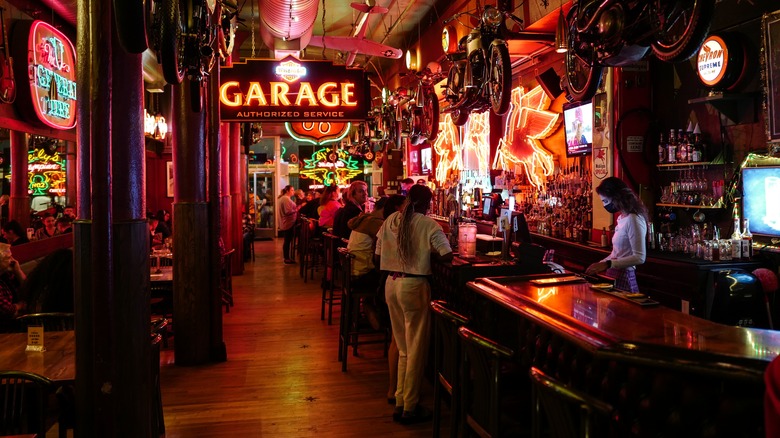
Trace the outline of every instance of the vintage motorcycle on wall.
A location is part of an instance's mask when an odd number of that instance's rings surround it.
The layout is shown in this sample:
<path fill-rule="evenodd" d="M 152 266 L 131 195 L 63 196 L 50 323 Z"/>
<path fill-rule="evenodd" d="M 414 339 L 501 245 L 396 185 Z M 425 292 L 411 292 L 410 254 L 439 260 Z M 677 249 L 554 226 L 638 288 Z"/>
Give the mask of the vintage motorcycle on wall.
<path fill-rule="evenodd" d="M 447 57 L 452 63 L 448 73 L 445 97 L 450 106 L 444 111 L 450 113 L 454 124 L 460 126 L 466 123 L 471 112 L 480 112 L 490 108 L 496 115 L 503 115 L 509 109 L 511 96 L 512 74 L 511 62 L 507 43 L 505 39 L 506 27 L 504 23 L 507 18 L 522 26 L 522 20 L 511 14 L 495 7 L 485 5 L 479 16 L 473 12 L 461 12 L 446 20 L 442 36 L 443 48 Z M 472 28 L 469 34 L 458 41 L 455 29 L 446 24 L 456 19 L 461 25 Z M 467 17 L 478 24 L 474 27 L 460 21 L 460 17 Z"/>
<path fill-rule="evenodd" d="M 401 101 L 401 134 L 408 137 L 412 145 L 418 145 L 426 141 L 433 142 L 438 134 L 439 122 L 439 102 L 434 88 L 435 84 L 441 81 L 444 77 L 439 66 L 437 73 L 427 67 L 419 72 L 407 72 L 405 76 L 414 78 L 414 82 L 408 91 L 404 90 L 407 94 Z"/>
<path fill-rule="evenodd" d="M 599 88 L 603 67 L 629 65 L 641 59 L 651 50 L 659 60 L 670 62 L 681 62 L 694 55 L 707 35 L 714 10 L 716 0 L 575 0 L 567 16 L 568 48 L 565 56 L 566 74 L 563 83 L 573 101 L 582 101 L 591 99 Z"/>

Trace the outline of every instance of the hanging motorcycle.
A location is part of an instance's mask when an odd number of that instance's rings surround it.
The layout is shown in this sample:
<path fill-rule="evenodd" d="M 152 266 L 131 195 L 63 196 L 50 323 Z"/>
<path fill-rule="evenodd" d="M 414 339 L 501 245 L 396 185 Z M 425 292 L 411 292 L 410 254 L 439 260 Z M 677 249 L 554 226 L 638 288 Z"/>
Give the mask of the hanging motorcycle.
<path fill-rule="evenodd" d="M 444 75 L 440 71 L 434 72 L 427 66 L 425 69 L 419 72 L 409 72 L 404 75 L 414 77 L 414 90 L 403 105 L 401 112 L 401 131 L 409 138 L 412 145 L 418 145 L 426 141 L 433 142 L 438 134 L 439 122 L 439 102 L 433 86 L 443 79 Z"/>
<path fill-rule="evenodd" d="M 573 101 L 590 100 L 599 88 L 603 67 L 629 65 L 643 58 L 651 48 L 657 59 L 669 62 L 680 62 L 694 56 L 708 32 L 716 0 L 575 0 L 567 16 L 568 50 L 565 56 L 566 74 L 563 83 Z"/>
<path fill-rule="evenodd" d="M 217 61 L 217 57 L 226 58 L 232 51 L 237 18 L 239 11 L 238 5 L 229 0 L 148 0 L 143 2 L 120 0 L 114 0 L 114 12 L 120 44 L 130 53 L 139 53 L 149 48 L 156 54 L 158 62 L 162 67 L 163 75 L 167 83 L 175 85 L 181 83 L 185 75 L 189 78 L 191 91 L 191 109 L 195 112 L 200 112 L 202 105 L 202 91 L 209 73 Z"/>
<path fill-rule="evenodd" d="M 445 96 L 450 105 L 444 112 L 451 112 L 453 123 L 459 126 L 465 124 L 471 111 L 480 112 L 490 108 L 496 115 L 503 115 L 509 109 L 511 94 L 512 70 L 508 47 L 504 37 L 506 30 L 504 22 L 508 18 L 522 26 L 522 20 L 511 14 L 495 7 L 485 5 L 480 15 L 468 11 L 456 14 L 444 22 L 445 26 L 442 37 L 443 48 L 447 57 L 452 63 L 448 75 Z M 457 36 L 454 29 L 446 24 L 456 19 L 461 25 L 472 28 L 471 32 L 456 43 Z M 461 16 L 466 16 L 478 22 L 477 27 L 472 27 L 459 21 Z"/>

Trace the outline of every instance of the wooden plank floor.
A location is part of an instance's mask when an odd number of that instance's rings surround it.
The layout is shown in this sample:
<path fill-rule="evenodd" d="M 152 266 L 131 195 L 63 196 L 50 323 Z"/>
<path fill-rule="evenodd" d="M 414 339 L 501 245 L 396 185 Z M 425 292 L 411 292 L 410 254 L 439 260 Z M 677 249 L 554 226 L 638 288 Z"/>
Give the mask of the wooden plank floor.
<path fill-rule="evenodd" d="M 338 309 L 334 309 L 334 325 L 328 326 L 326 321 L 320 321 L 320 278 L 304 283 L 298 274 L 299 265 L 283 265 L 281 253 L 281 239 L 255 242 L 256 261 L 247 263 L 245 273 L 233 279 L 235 307 L 223 317 L 224 337 L 227 348 L 228 362 L 204 366 L 184 367 L 173 365 L 173 349 L 163 350 L 161 376 L 167 437 L 223 437 L 236 436 L 259 437 L 372 437 L 383 436 L 406 437 L 427 437 L 432 435 L 432 422 L 406 427 L 395 423 L 391 419 L 392 407 L 386 403 L 387 381 L 387 361 L 382 355 L 381 344 L 360 347 L 360 357 L 349 356 L 347 373 L 342 373 L 337 357 L 338 339 Z M 432 389 L 428 384 L 423 393 L 422 405 L 432 407 Z M 449 421 L 445 404 L 444 424 Z"/>

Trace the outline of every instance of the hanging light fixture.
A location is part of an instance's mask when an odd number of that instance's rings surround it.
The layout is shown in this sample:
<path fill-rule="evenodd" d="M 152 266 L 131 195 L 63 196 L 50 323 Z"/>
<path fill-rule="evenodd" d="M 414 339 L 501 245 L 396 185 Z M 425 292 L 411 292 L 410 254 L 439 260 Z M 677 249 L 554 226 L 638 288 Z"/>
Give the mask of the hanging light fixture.
<path fill-rule="evenodd" d="M 557 25 L 555 41 L 555 49 L 557 53 L 564 53 L 568 51 L 568 32 L 566 20 L 563 13 L 562 3 L 559 9 L 559 17 Z"/>

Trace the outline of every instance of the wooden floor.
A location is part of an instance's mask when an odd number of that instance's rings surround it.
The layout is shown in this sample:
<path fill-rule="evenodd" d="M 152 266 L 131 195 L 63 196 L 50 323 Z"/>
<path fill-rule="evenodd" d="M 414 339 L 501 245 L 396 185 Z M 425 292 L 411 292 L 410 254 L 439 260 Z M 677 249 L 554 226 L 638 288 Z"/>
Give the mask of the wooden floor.
<path fill-rule="evenodd" d="M 224 317 L 224 338 L 227 348 L 228 362 L 198 367 L 174 366 L 173 348 L 163 351 L 161 376 L 167 437 L 376 437 L 383 436 L 406 437 L 427 437 L 432 435 L 432 422 L 406 427 L 395 423 L 391 420 L 392 406 L 387 404 L 387 360 L 383 357 L 381 344 L 360 347 L 360 357 L 349 356 L 348 372 L 342 373 L 337 357 L 338 339 L 338 310 L 334 315 L 334 325 L 328 326 L 326 321 L 320 321 L 320 278 L 305 283 L 299 278 L 299 265 L 283 265 L 280 239 L 255 242 L 256 261 L 247 263 L 245 273 L 233 279 L 235 306 Z M 421 403 L 432 408 L 432 388 L 426 385 Z M 445 425 L 448 418 L 445 407 Z"/>

